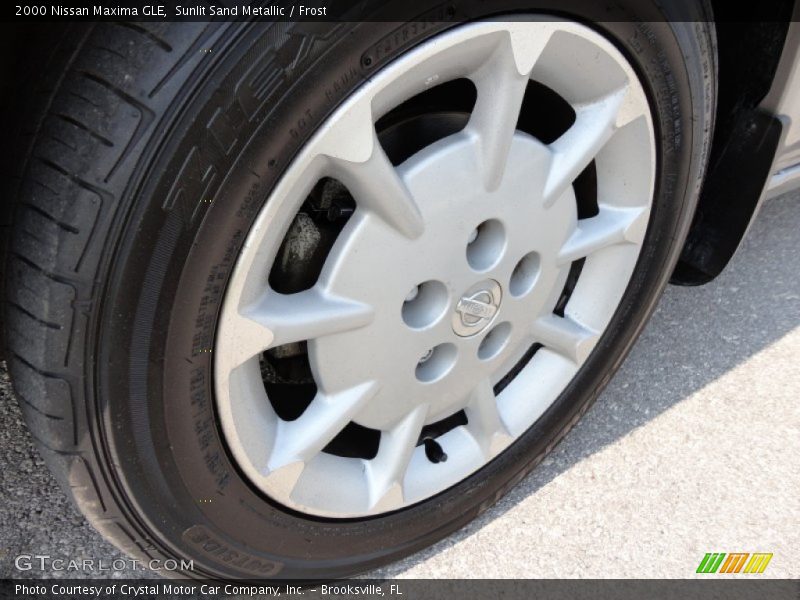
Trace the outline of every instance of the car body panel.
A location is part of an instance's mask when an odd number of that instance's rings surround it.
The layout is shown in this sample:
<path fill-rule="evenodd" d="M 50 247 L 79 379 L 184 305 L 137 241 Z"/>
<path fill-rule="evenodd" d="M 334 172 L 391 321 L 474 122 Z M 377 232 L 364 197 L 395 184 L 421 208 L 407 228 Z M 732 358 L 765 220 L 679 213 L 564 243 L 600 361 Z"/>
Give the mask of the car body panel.
<path fill-rule="evenodd" d="M 770 92 L 761 104 L 762 108 L 780 119 L 783 125 L 783 133 L 776 153 L 770 178 L 766 184 L 765 197 L 770 198 L 800 187 L 800 21 L 800 8 L 795 7 L 793 21 L 790 25 L 783 53 Z"/>

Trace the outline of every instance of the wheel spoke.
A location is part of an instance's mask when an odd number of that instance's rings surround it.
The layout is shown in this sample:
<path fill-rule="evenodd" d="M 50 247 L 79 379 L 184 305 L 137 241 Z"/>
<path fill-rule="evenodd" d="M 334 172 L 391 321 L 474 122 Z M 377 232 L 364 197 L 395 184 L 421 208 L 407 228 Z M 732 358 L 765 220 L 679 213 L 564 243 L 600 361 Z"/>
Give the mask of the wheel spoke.
<path fill-rule="evenodd" d="M 373 308 L 354 301 L 326 295 L 316 287 L 303 292 L 287 295 L 270 292 L 249 312 L 248 317 L 272 331 L 273 338 L 269 346 L 274 347 L 294 342 L 309 340 L 362 327 L 370 323 L 374 316 Z"/>
<path fill-rule="evenodd" d="M 591 254 L 611 245 L 625 243 L 640 243 L 643 239 L 647 224 L 649 214 L 647 208 L 621 208 L 602 206 L 597 216 L 579 221 L 574 231 L 559 251 L 557 263 L 563 265 Z"/>
<path fill-rule="evenodd" d="M 483 173 L 484 185 L 488 191 L 492 191 L 498 187 L 504 174 L 507 158 L 515 131 L 530 71 L 519 73 L 511 45 L 503 45 L 496 50 L 491 59 L 472 77 L 477 89 L 477 99 L 467 129 L 471 133 L 477 136 Z"/>
<path fill-rule="evenodd" d="M 564 356 L 579 365 L 583 363 L 594 347 L 598 338 L 597 333 L 569 317 L 560 317 L 554 314 L 550 314 L 536 320 L 532 327 L 532 335 L 536 341 Z"/>
<path fill-rule="evenodd" d="M 302 471 L 303 466 L 325 447 L 353 418 L 359 411 L 374 395 L 378 388 L 376 382 L 368 382 L 339 393 L 330 395 L 319 393 L 300 417 L 290 422 L 280 421 L 268 462 L 268 476 L 282 479 L 281 484 L 293 486 Z"/>
<path fill-rule="evenodd" d="M 367 463 L 367 474 L 369 489 L 370 505 L 373 510 L 389 510 L 402 505 L 404 501 L 402 487 L 404 477 L 417 443 L 428 412 L 428 405 L 419 405 L 390 431 L 382 433 L 379 451 L 376 457 Z"/>
<path fill-rule="evenodd" d="M 479 444 L 486 459 L 490 459 L 498 454 L 511 443 L 512 437 L 503 423 L 498 410 L 497 401 L 491 383 L 488 379 L 482 379 L 473 391 L 465 411 L 467 415 L 469 431 Z"/>
<path fill-rule="evenodd" d="M 546 207 L 551 206 L 564 192 L 595 157 L 617 129 L 617 124 L 628 89 L 626 86 L 589 103 L 576 107 L 576 120 L 569 130 L 550 145 L 553 157 L 544 193 Z"/>
<path fill-rule="evenodd" d="M 424 225 L 419 208 L 380 144 L 376 132 L 368 100 L 363 99 L 357 103 L 334 125 L 325 130 L 320 145 L 320 153 L 330 161 L 331 175 L 339 178 L 352 194 L 359 208 L 373 213 L 402 235 L 414 239 L 423 233 Z"/>
<path fill-rule="evenodd" d="M 352 194 L 359 207 L 376 215 L 394 229 L 406 237 L 413 239 L 421 235 L 424 229 L 423 219 L 418 206 L 379 143 L 375 136 L 372 155 L 366 162 L 358 163 L 342 161 L 337 161 L 335 167 L 340 179 Z"/>
<path fill-rule="evenodd" d="M 259 355 L 272 345 L 274 334 L 269 328 L 262 324 L 244 316 L 240 313 L 231 311 L 223 322 L 221 320 L 216 349 L 216 361 L 217 367 L 222 373 L 230 374 L 232 370 L 255 356 Z"/>
<path fill-rule="evenodd" d="M 231 342 L 220 350 L 223 358 L 233 368 L 270 348 L 294 342 L 310 340 L 362 327 L 369 324 L 375 315 L 371 307 L 357 302 L 327 295 L 316 287 L 303 292 L 285 295 L 270 290 L 258 301 L 240 312 L 237 319 L 231 319 L 226 325 L 225 338 Z"/>

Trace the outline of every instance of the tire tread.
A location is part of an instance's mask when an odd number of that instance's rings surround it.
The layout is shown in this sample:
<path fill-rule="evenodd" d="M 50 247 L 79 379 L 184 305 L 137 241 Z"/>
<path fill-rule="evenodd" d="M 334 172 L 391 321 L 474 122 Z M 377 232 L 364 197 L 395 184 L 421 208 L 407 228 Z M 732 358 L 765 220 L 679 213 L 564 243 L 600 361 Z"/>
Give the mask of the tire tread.
<path fill-rule="evenodd" d="M 30 432 L 48 467 L 79 509 L 100 533 L 122 550 L 142 560 L 173 558 L 164 548 L 156 548 L 110 484 L 102 448 L 82 391 L 84 372 L 85 308 L 95 301 L 98 290 L 95 280 L 107 227 L 98 227 L 99 222 L 107 223 L 121 207 L 123 172 L 130 169 L 138 142 L 152 133 L 157 111 L 150 106 L 149 90 L 165 84 L 164 77 L 173 72 L 180 56 L 173 47 L 190 45 L 186 31 L 173 27 L 152 28 L 134 24 L 106 23 L 87 27 L 68 27 L 53 44 L 53 52 L 42 62 L 40 80 L 31 83 L 17 142 L 24 149 L 13 168 L 15 188 L 9 193 L 14 200 L 13 227 L 6 267 L 5 331 L 11 381 Z"/>

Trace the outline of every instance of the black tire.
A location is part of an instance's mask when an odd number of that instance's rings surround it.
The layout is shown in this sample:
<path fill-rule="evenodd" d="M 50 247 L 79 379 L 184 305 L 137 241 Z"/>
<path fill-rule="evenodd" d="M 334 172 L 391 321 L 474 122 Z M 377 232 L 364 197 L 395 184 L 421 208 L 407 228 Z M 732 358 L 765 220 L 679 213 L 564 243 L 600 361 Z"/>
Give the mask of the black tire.
<path fill-rule="evenodd" d="M 384 516 L 339 522 L 305 517 L 273 503 L 255 491 L 232 463 L 219 431 L 212 396 L 210 355 L 221 296 L 243 236 L 281 172 L 326 116 L 376 69 L 449 25 L 408 27 L 406 44 L 387 44 L 397 23 L 342 24 L 335 27 L 305 24 L 103 24 L 64 31 L 56 45 L 64 61 L 51 64 L 52 90 L 33 121 L 34 140 L 24 159 L 7 274 L 7 341 L 12 379 L 31 432 L 48 464 L 89 521 L 117 546 L 142 560 L 175 558 L 195 561 L 189 576 L 335 578 L 374 568 L 425 547 L 474 519 L 535 467 L 581 417 L 621 363 L 653 309 L 675 263 L 692 217 L 706 162 L 715 102 L 715 63 L 712 28 L 692 1 L 681 23 L 615 23 L 596 26 L 625 52 L 640 74 L 655 107 L 659 163 L 656 195 L 646 244 L 620 308 L 591 358 L 550 410 L 508 450 L 475 475 L 428 501 Z M 361 58 L 382 39 L 385 54 L 368 66 Z"/>

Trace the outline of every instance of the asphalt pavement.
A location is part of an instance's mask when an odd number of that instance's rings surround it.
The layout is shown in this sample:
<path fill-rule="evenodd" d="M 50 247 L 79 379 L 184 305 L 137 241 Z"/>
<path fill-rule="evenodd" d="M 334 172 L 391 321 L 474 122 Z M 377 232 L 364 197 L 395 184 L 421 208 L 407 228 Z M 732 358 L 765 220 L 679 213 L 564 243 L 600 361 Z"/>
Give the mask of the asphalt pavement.
<path fill-rule="evenodd" d="M 381 577 L 446 578 L 525 578 L 554 577 L 691 578 L 706 552 L 766 552 L 774 555 L 762 577 L 800 578 L 800 267 L 800 192 L 767 202 L 736 257 L 721 277 L 702 288 L 669 287 L 652 319 L 624 366 L 591 410 L 544 463 L 487 513 L 459 532 L 432 547 L 370 575 Z M 3 366 L 0 362 L 0 539 L 0 578 L 26 576 L 81 576 L 74 572 L 15 568 L 15 556 L 34 555 L 112 562 L 122 556 L 99 536 L 72 507 L 41 462 L 23 425 Z M 138 577 L 150 575 L 128 569 L 86 575 Z"/>

